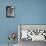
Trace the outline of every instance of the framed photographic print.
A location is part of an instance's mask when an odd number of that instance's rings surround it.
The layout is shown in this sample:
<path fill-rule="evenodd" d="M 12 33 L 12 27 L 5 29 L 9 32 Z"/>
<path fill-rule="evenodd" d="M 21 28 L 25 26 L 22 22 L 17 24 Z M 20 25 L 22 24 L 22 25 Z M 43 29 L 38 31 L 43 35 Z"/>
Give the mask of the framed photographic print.
<path fill-rule="evenodd" d="M 7 6 L 6 9 L 6 16 L 9 17 L 14 17 L 15 11 L 15 7 L 11 6 Z"/>
<path fill-rule="evenodd" d="M 18 27 L 18 41 L 20 42 L 21 40 L 25 40 L 38 41 L 46 41 L 46 25 L 44 24 L 19 24 Z"/>

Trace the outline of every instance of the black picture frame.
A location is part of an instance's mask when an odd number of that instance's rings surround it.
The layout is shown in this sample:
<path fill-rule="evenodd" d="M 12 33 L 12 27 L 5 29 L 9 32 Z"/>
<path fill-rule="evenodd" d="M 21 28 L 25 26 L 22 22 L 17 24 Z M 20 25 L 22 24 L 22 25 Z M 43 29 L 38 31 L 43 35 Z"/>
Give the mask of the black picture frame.
<path fill-rule="evenodd" d="M 9 17 L 14 17 L 15 15 L 15 7 L 13 6 L 6 6 L 6 16 Z"/>

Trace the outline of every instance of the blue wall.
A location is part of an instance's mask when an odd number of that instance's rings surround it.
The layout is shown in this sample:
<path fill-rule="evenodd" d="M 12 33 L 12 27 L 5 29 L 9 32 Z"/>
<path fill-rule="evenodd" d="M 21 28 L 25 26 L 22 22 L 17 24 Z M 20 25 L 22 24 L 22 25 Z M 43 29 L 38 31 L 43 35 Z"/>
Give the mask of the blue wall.
<path fill-rule="evenodd" d="M 7 39 L 9 32 L 16 32 L 16 35 L 18 31 L 17 28 L 17 24 L 46 24 L 46 0 L 13 0 L 14 4 L 13 2 L 13 6 L 15 6 L 15 18 L 7 18 L 6 15 L 6 6 L 8 5 L 9 1 L 10 0 L 0 0 L 0 43 L 8 43 L 8 39 Z M 17 44 L 17 40 L 16 38 L 16 42 Z"/>

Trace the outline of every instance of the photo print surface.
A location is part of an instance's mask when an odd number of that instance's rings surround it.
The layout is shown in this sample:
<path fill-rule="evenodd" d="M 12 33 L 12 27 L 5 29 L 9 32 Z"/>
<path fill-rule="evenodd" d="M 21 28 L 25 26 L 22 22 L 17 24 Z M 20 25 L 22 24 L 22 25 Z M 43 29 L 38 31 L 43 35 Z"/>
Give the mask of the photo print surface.
<path fill-rule="evenodd" d="M 21 40 L 25 39 L 26 40 L 39 41 L 46 41 L 46 25 L 28 25 L 24 24 L 26 25 L 19 25 L 20 29 L 19 31 L 20 31 L 20 41 Z M 18 32 L 18 33 L 19 33 L 19 32 Z"/>

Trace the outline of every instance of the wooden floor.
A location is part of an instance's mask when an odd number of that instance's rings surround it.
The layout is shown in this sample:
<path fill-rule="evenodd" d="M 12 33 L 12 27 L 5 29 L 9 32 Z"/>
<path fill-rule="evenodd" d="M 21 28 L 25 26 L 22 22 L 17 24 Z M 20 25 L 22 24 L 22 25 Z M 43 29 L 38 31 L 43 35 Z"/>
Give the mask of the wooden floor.
<path fill-rule="evenodd" d="M 46 46 L 46 42 L 44 41 L 36 41 L 32 42 L 31 40 L 25 41 L 27 40 L 21 40 L 20 45 L 18 46 Z"/>
<path fill-rule="evenodd" d="M 41 41 L 37 41 L 33 42 L 31 40 L 25 41 L 26 40 L 21 40 L 19 44 L 15 44 L 14 46 L 46 46 L 46 42 Z M 0 46 L 8 46 L 8 44 L 0 44 Z"/>

